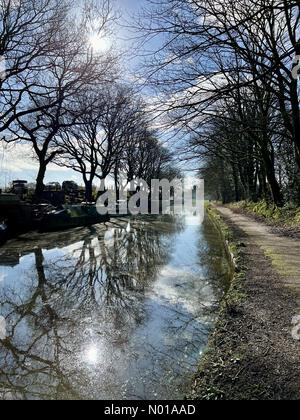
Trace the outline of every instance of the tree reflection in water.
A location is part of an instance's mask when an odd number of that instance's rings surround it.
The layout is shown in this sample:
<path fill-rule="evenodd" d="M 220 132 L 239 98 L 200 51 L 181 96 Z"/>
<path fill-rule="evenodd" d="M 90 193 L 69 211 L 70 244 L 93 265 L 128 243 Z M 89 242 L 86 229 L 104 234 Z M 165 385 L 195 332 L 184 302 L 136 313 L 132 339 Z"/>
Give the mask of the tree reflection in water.
<path fill-rule="evenodd" d="M 187 369 L 190 362 L 184 354 L 195 346 L 194 352 L 199 357 L 199 350 L 207 336 L 201 303 L 196 314 L 186 308 L 186 303 L 177 298 L 172 303 L 171 296 L 176 287 L 172 286 L 169 298 L 161 298 L 157 291 L 176 247 L 176 240 L 185 229 L 184 222 L 170 218 L 159 219 L 133 220 L 130 224 L 122 220 L 112 222 L 107 228 L 85 236 L 83 240 L 47 251 L 38 246 L 13 268 L 7 269 L 7 278 L 0 288 L 0 314 L 6 318 L 8 329 L 7 339 L 0 341 L 0 399 L 19 399 L 140 398 L 155 397 L 155 390 L 165 368 L 170 373 L 168 381 L 180 374 L 180 368 Z M 187 289 L 179 292 L 188 302 L 196 284 L 201 301 L 201 283 L 194 279 L 187 283 Z M 190 239 L 199 241 L 199 231 L 196 238 Z M 174 281 L 169 275 L 167 281 Z"/>

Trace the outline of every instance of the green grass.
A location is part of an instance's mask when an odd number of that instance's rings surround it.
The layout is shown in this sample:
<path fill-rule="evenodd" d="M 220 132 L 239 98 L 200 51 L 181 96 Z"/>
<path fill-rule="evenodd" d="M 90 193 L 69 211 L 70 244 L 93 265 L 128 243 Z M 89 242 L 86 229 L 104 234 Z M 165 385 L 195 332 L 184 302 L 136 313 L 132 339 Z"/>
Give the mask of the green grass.
<path fill-rule="evenodd" d="M 251 213 L 264 218 L 269 222 L 276 225 L 280 225 L 288 227 L 300 227 L 300 207 L 292 208 L 286 207 L 280 208 L 265 201 L 261 201 L 257 203 L 247 201 L 243 201 L 245 202 L 236 203 L 229 206 L 234 209 L 242 209 L 249 213 Z"/>
<path fill-rule="evenodd" d="M 209 216 L 211 220 L 219 231 L 220 232 L 225 244 L 226 249 L 228 252 L 233 264 L 236 266 L 237 265 L 238 253 L 238 246 L 233 239 L 233 234 L 226 223 L 225 223 L 220 215 L 217 210 L 212 207 L 208 204 L 206 204 L 206 211 Z"/>

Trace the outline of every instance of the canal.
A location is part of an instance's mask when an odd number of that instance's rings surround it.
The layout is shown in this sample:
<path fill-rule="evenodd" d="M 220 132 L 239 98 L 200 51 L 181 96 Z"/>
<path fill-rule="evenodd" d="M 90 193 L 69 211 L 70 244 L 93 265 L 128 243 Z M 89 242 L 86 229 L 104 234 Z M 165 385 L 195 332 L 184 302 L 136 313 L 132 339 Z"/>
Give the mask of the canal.
<path fill-rule="evenodd" d="M 193 218 L 150 217 L 131 219 L 113 219 L 107 224 L 60 233 L 40 235 L 33 233 L 8 242 L 0 251 L 0 316 L 6 321 L 6 334 L 0 341 L 0 399 L 181 399 L 188 390 L 213 327 L 220 300 L 228 284 L 230 272 L 222 240 L 211 222 L 207 218 L 204 224 L 196 223 Z"/>

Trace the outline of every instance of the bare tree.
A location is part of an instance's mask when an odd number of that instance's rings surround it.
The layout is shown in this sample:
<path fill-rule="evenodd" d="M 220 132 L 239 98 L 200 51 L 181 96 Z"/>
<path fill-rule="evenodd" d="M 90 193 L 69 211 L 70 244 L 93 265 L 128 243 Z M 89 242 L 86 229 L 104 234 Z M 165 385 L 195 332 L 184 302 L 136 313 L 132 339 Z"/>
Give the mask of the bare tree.
<path fill-rule="evenodd" d="M 0 55 L 6 68 L 0 80 L 0 108 L 1 120 L 0 131 L 4 137 L 8 135 L 6 131 L 18 118 L 43 109 L 43 106 L 28 102 L 28 95 L 39 89 L 37 74 L 46 68 L 43 58 L 56 53 L 59 46 L 56 42 L 56 34 L 63 24 L 70 10 L 70 2 L 66 0 L 24 0 L 20 1 L 6 0 L 1 0 L 0 5 Z"/>
<path fill-rule="evenodd" d="M 82 175 L 86 190 L 86 200 L 90 202 L 93 198 L 92 190 L 93 182 L 97 179 L 104 181 L 120 163 L 126 143 L 128 133 L 131 129 L 137 110 L 133 104 L 131 91 L 123 87 L 116 84 L 109 84 L 106 89 L 100 90 L 89 91 L 84 94 L 77 101 L 78 108 L 76 112 L 81 114 L 77 124 L 73 128 L 63 132 L 57 144 L 63 154 L 57 162 L 58 164 L 74 170 Z"/>
<path fill-rule="evenodd" d="M 94 85 L 103 83 L 112 77 L 112 68 L 114 68 L 114 60 L 109 53 L 104 57 L 95 54 L 88 43 L 88 33 L 85 13 L 82 19 L 76 15 L 79 24 L 74 22 L 75 17 L 69 14 L 65 16 L 52 39 L 53 45 L 57 46 L 56 50 L 39 60 L 40 67 L 35 77 L 35 89 L 30 90 L 28 85 L 29 81 L 24 82 L 27 88 L 27 106 L 33 111 L 29 114 L 16 114 L 14 123 L 9 126 L 10 137 L 8 141 L 18 141 L 30 143 L 39 163 L 36 187 L 36 198 L 40 197 L 44 188 L 44 178 L 48 164 L 53 161 L 60 150 L 55 148 L 55 139 L 62 130 L 75 124 L 77 119 L 75 98 L 82 92 Z M 113 17 L 105 13 L 100 24 L 102 30 Z"/>
<path fill-rule="evenodd" d="M 205 153 L 206 147 L 211 148 L 211 135 L 207 146 L 204 140 L 209 128 L 221 119 L 231 123 L 232 131 L 228 134 L 234 144 L 230 149 L 239 149 L 241 156 L 244 149 L 246 140 L 250 145 L 256 144 L 254 167 L 261 167 L 270 186 L 274 200 L 278 204 L 282 204 L 282 193 L 276 171 L 277 147 L 282 137 L 292 145 L 294 152 L 292 157 L 300 169 L 299 148 L 299 82 L 292 74 L 294 56 L 299 54 L 299 31 L 300 15 L 299 2 L 272 0 L 221 0 L 165 0 L 161 1 L 149 0 L 150 6 L 138 24 L 139 29 L 144 30 L 146 40 L 158 36 L 164 43 L 153 56 L 146 73 L 150 84 L 164 94 L 161 109 L 169 114 L 170 121 L 193 136 L 193 142 L 197 136 L 201 136 L 201 148 L 196 145 L 198 151 Z M 256 124 L 245 117 L 246 110 L 255 109 Z M 241 136 L 236 136 L 237 126 Z M 243 95 L 246 91 L 247 105 Z M 225 149 L 231 145 L 227 141 Z M 277 127 L 273 125 L 276 118 Z M 218 153 L 223 149 L 217 147 Z M 237 112 L 232 113 L 234 107 Z"/>

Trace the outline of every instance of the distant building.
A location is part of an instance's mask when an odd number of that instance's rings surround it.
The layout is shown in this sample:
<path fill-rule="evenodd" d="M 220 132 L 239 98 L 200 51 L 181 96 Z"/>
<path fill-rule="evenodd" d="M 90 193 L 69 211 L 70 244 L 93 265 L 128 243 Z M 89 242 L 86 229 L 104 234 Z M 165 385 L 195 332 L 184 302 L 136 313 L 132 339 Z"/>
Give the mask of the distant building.
<path fill-rule="evenodd" d="M 77 193 L 79 190 L 79 186 L 73 181 L 64 181 L 62 185 L 62 190 L 66 193 L 64 194 Z"/>
<path fill-rule="evenodd" d="M 56 182 L 51 182 L 53 183 L 48 183 L 45 187 L 44 191 L 51 192 L 55 192 L 62 191 L 62 187 L 61 187 L 60 183 Z"/>
<path fill-rule="evenodd" d="M 36 183 L 28 183 L 27 186 L 29 192 L 34 192 L 36 188 Z"/>
<path fill-rule="evenodd" d="M 23 200 L 28 193 L 28 190 L 27 181 L 25 180 L 15 180 L 14 182 L 13 180 L 11 192 L 14 194 L 15 194 Z"/>

